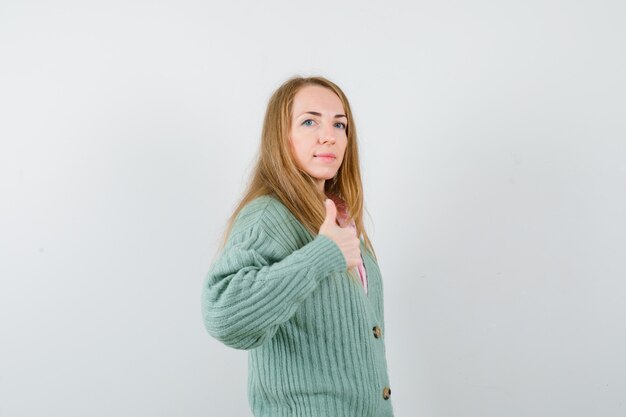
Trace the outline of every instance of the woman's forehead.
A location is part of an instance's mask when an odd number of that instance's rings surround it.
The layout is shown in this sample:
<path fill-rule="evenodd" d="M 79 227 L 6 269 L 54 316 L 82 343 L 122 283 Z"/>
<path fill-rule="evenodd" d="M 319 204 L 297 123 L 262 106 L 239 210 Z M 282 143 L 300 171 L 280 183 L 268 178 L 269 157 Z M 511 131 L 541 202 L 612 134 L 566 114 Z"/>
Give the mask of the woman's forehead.
<path fill-rule="evenodd" d="M 325 114 L 330 114 L 334 116 L 338 114 L 345 114 L 341 100 L 332 90 L 324 87 L 314 85 L 302 87 L 296 94 L 294 98 L 293 109 L 293 115 L 297 117 L 307 112 L 315 112 Z"/>

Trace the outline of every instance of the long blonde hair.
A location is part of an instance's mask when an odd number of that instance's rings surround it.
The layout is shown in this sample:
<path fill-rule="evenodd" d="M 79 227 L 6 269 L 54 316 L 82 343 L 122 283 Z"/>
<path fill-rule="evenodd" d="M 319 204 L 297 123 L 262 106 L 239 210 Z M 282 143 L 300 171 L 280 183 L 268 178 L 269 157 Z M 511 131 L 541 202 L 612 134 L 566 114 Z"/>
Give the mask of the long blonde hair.
<path fill-rule="evenodd" d="M 324 191 L 337 196 L 345 201 L 348 212 L 355 223 L 358 236 L 362 236 L 366 247 L 376 260 L 376 255 L 363 223 L 363 193 L 358 154 L 357 137 L 354 121 L 348 99 L 338 86 L 326 78 L 319 76 L 306 77 L 294 76 L 283 83 L 273 94 L 269 100 L 264 119 L 260 146 L 255 165 L 243 196 L 229 219 L 219 247 L 218 252 L 224 248 L 236 218 L 241 209 L 252 200 L 263 195 L 271 195 L 281 201 L 312 235 L 316 236 L 325 217 L 324 201 L 327 196 L 320 193 L 313 178 L 297 166 L 290 147 L 289 138 L 294 97 L 301 88 L 308 85 L 315 85 L 327 88 L 336 94 L 341 100 L 348 122 L 346 127 L 347 145 L 341 166 L 333 179 L 325 181 Z"/>

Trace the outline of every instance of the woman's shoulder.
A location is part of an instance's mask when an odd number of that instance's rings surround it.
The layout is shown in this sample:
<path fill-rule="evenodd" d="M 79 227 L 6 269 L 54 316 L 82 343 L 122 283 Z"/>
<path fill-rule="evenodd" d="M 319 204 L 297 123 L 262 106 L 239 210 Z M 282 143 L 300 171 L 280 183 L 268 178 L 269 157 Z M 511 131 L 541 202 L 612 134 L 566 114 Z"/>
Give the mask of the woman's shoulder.
<path fill-rule="evenodd" d="M 235 220 L 229 239 L 230 244 L 242 241 L 267 242 L 271 241 L 274 249 L 278 247 L 283 248 L 282 255 L 274 254 L 278 258 L 285 256 L 300 247 L 312 238 L 297 219 L 277 197 L 270 195 L 262 195 L 251 200 L 242 207 Z"/>
<path fill-rule="evenodd" d="M 293 223 L 296 219 L 284 204 L 276 197 L 269 194 L 256 197 L 248 202 L 240 211 L 235 222 L 237 229 L 244 229 L 256 226 L 260 226 L 266 229 L 274 229 L 279 226 Z"/>
<path fill-rule="evenodd" d="M 248 202 L 240 211 L 240 216 L 245 217 L 255 217 L 260 218 L 268 215 L 279 215 L 283 216 L 287 215 L 291 215 L 291 213 L 285 206 L 276 196 L 268 194 L 258 196 Z"/>

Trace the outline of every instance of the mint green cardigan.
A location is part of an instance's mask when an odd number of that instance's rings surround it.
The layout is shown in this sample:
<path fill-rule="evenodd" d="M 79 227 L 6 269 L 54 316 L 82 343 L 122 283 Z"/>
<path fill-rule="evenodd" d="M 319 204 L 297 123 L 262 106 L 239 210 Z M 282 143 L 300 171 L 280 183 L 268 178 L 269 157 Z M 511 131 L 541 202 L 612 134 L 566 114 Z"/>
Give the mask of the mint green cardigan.
<path fill-rule="evenodd" d="M 375 260 L 365 248 L 361 238 L 361 251 L 369 282 L 368 295 L 359 282 L 349 278 L 345 258 L 337 245 L 324 235 L 313 236 L 278 199 L 266 194 L 251 201 L 238 214 L 224 249 L 210 266 L 202 290 L 202 309 L 204 324 L 209 334 L 229 347 L 248 351 L 248 402 L 255 417 L 393 417 L 384 343 L 385 335 L 381 273 Z"/>

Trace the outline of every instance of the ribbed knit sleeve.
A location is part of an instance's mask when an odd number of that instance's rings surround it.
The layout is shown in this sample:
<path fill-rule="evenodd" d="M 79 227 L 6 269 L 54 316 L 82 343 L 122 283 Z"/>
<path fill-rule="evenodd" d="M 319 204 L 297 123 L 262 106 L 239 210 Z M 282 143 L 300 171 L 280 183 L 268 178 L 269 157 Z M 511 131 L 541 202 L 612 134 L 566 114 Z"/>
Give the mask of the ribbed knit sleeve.
<path fill-rule="evenodd" d="M 202 293 L 202 308 L 205 327 L 211 336 L 236 349 L 253 349 L 271 339 L 280 325 L 292 317 L 300 305 L 315 289 L 319 282 L 334 272 L 344 272 L 348 266 L 339 247 L 326 236 L 318 235 L 307 244 L 283 257 L 285 249 L 272 238 L 266 220 L 242 216 L 234 226 L 228 243 L 218 258 L 210 267 L 205 280 Z M 258 210 L 255 215 L 264 216 L 264 210 Z M 271 261 L 282 258 L 278 263 Z"/>

